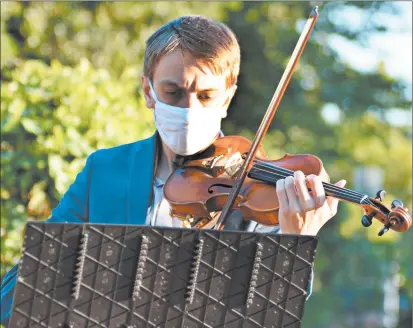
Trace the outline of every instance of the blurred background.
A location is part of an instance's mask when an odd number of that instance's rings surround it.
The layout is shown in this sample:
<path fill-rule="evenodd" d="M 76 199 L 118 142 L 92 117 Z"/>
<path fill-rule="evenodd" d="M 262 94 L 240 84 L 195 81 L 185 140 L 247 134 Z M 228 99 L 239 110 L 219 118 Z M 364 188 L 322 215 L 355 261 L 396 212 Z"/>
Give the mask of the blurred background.
<path fill-rule="evenodd" d="M 1 2 L 1 277 L 19 259 L 22 243 L 22 234 L 26 220 L 45 220 L 82 167 L 88 155 L 96 149 L 132 142 L 150 136 L 154 131 L 153 114 L 145 107 L 140 87 L 145 42 L 151 33 L 169 20 L 185 14 L 206 14 L 229 25 L 237 35 L 242 49 L 242 63 L 238 89 L 223 127 L 224 134 L 239 134 L 253 139 L 313 5 L 319 5 L 320 17 L 266 137 L 264 146 L 268 156 L 275 159 L 287 153 L 312 153 L 321 158 L 333 182 L 345 178 L 348 182 L 347 187 L 374 196 L 379 189 L 387 190 L 386 204 L 399 197 L 412 212 L 412 2 L 406 2 L 168 2 Z M 382 237 L 376 236 L 381 227 L 376 221 L 369 229 L 361 226 L 362 209 L 341 202 L 337 216 L 322 229 L 316 258 L 314 291 L 305 308 L 304 328 L 379 328 L 410 328 L 412 323 L 412 231 L 401 234 L 390 231 Z"/>

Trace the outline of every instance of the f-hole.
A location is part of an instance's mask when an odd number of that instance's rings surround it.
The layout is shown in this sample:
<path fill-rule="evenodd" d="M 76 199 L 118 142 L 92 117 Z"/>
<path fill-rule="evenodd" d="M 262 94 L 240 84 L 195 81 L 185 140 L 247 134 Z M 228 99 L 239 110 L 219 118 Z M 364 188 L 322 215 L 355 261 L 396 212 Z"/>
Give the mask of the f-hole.
<path fill-rule="evenodd" d="M 224 184 L 215 184 L 211 185 L 208 189 L 208 193 L 210 194 L 213 194 L 214 191 L 211 189 L 214 187 L 222 187 L 231 189 L 232 187 L 232 185 Z"/>

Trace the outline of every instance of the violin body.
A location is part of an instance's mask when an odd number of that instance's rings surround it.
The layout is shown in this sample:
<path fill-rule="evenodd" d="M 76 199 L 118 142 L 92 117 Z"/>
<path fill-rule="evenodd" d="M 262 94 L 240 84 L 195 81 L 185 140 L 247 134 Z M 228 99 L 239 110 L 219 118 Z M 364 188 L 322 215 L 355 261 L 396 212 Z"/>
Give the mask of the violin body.
<path fill-rule="evenodd" d="M 212 220 L 210 213 L 221 211 L 225 204 L 237 175 L 231 175 L 226 172 L 225 167 L 233 156 L 235 154 L 245 155 L 251 147 L 251 141 L 241 136 L 226 136 L 216 140 L 208 149 L 183 161 L 169 177 L 164 185 L 164 195 L 171 206 L 171 214 L 183 220 L 190 219 L 194 221 L 199 220 L 193 227 L 201 227 Z M 278 225 L 278 211 L 279 207 L 275 184 L 271 184 L 246 177 L 232 208 L 240 210 L 244 219 L 256 221 L 264 225 Z M 293 155 L 287 154 L 282 158 L 275 160 L 268 160 L 261 147 L 257 152 L 256 160 L 293 171 L 301 170 L 306 175 L 314 174 L 321 175 L 324 181 L 329 181 L 328 177 L 319 158 L 313 155 Z"/>

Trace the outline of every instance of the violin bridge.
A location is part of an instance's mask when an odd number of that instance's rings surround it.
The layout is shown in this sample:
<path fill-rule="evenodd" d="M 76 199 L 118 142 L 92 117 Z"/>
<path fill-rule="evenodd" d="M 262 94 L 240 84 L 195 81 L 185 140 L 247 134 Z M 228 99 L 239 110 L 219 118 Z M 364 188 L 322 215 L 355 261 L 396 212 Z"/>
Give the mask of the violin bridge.
<path fill-rule="evenodd" d="M 242 167 L 244 160 L 241 155 L 240 152 L 236 152 L 229 158 L 224 167 L 225 172 L 228 176 L 232 178 L 239 170 Z"/>

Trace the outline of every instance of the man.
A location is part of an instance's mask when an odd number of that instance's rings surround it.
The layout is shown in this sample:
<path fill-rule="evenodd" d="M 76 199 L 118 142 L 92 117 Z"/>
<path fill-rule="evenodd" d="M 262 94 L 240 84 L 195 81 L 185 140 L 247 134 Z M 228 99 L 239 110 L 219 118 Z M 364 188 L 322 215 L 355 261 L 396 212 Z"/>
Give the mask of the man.
<path fill-rule="evenodd" d="M 141 224 L 182 227 L 182 221 L 169 215 L 170 206 L 162 195 L 163 184 L 174 168 L 173 159 L 175 155 L 191 155 L 209 147 L 221 134 L 221 121 L 226 115 L 228 107 L 235 92 L 240 63 L 240 50 L 236 37 L 228 27 L 221 23 L 198 16 L 185 16 L 168 23 L 155 32 L 147 41 L 142 80 L 143 91 L 147 107 L 153 111 L 157 132 L 150 138 L 126 145 L 96 151 L 89 156 L 84 167 L 52 213 L 47 222 L 81 222 L 127 224 Z M 235 215 L 230 217 L 224 228 L 253 231 L 315 235 L 324 224 L 336 214 L 338 200 L 325 198 L 321 177 L 313 176 L 305 177 L 302 172 L 295 172 L 294 176 L 278 181 L 276 188 L 280 204 L 279 217 L 280 227 L 265 227 L 251 221 L 245 221 Z M 1 301 L 1 323 L 6 326 L 10 314 L 17 269 L 16 265 L 8 273 L 2 282 Z M 344 179 L 336 184 L 341 187 L 345 185 Z M 308 191 L 307 182 L 312 191 Z"/>

